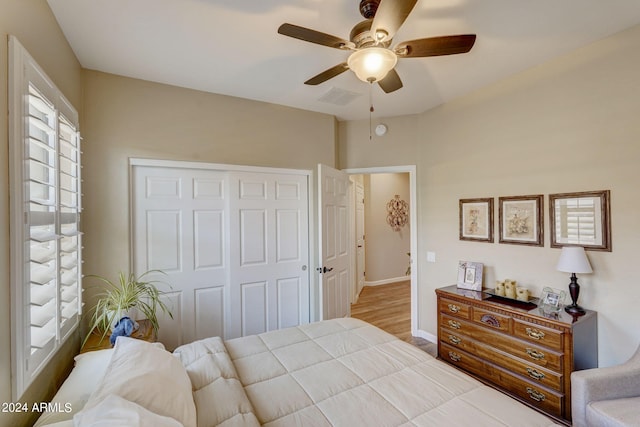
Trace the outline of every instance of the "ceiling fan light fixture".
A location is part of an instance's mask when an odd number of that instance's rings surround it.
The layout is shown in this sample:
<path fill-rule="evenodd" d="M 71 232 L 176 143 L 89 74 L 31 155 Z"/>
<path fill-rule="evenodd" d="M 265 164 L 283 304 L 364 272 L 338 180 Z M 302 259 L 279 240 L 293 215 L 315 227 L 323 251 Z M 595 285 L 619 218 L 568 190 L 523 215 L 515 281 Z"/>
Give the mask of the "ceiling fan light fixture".
<path fill-rule="evenodd" d="M 350 69 L 354 71 L 357 77 L 364 82 L 374 82 L 382 80 L 387 74 L 397 64 L 397 57 L 395 53 L 389 49 L 377 47 L 369 47 L 353 52 L 348 58 L 347 63 Z"/>
<path fill-rule="evenodd" d="M 378 43 L 379 43 L 387 39 L 388 35 L 389 35 L 387 31 L 383 30 L 377 30 L 375 33 L 375 38 Z"/>

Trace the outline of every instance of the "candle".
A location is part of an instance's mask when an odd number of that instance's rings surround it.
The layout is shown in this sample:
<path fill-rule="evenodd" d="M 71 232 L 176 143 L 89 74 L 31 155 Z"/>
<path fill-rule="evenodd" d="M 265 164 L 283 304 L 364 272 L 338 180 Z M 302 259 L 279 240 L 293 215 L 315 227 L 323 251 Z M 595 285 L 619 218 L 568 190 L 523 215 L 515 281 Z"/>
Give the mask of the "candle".
<path fill-rule="evenodd" d="M 505 280 L 505 297 L 515 299 L 516 297 L 516 282 L 514 281 L 509 280 Z"/>
<path fill-rule="evenodd" d="M 499 296 L 505 296 L 505 282 L 503 281 L 496 281 L 495 294 Z"/>
<path fill-rule="evenodd" d="M 529 299 L 529 292 L 527 288 L 523 287 L 517 287 L 516 289 L 517 299 L 521 301 L 528 301 Z"/>

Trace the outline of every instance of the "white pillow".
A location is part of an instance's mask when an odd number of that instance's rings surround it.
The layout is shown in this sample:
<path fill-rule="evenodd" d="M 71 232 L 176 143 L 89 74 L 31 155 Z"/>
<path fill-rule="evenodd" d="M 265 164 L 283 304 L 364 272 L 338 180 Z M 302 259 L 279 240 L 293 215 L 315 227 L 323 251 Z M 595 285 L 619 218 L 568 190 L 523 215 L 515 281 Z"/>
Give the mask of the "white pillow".
<path fill-rule="evenodd" d="M 82 409 L 104 375 L 114 350 L 112 348 L 103 350 L 93 351 L 77 355 L 74 359 L 75 364 L 73 369 L 52 400 L 52 403 L 59 403 L 63 407 L 68 404 L 75 413 Z M 72 420 L 73 414 L 62 411 L 51 411 L 49 412 L 44 412 L 37 421 L 34 427 L 52 424 L 66 420 Z M 87 378 L 95 379 L 95 381 L 87 381 Z"/>
<path fill-rule="evenodd" d="M 118 337 L 112 356 L 104 376 L 96 389 L 91 395 L 83 410 L 86 411 L 96 406 L 111 394 L 119 396 L 126 400 L 133 402 L 156 414 L 172 418 L 180 422 L 186 427 L 196 427 L 196 411 L 193 397 L 191 383 L 184 367 L 176 357 L 165 350 L 161 343 L 151 343 L 127 337 Z"/>
<path fill-rule="evenodd" d="M 109 395 L 97 405 L 90 409 L 82 411 L 74 416 L 74 427 L 111 427 L 116 426 L 139 427 L 183 427 L 183 425 L 174 419 L 155 414 L 136 404 L 128 401 L 116 395 Z"/>

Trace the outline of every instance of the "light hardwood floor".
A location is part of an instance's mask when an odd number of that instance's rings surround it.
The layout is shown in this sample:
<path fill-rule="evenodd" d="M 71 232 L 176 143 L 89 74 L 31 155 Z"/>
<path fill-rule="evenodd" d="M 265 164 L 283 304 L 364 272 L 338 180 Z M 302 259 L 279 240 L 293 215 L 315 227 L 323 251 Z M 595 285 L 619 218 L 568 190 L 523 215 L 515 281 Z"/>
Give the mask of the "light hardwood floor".
<path fill-rule="evenodd" d="M 402 339 L 415 345 L 435 356 L 437 349 L 436 345 L 424 339 L 411 336 L 411 305 L 410 280 L 385 285 L 373 286 L 365 286 L 361 292 L 357 302 L 351 305 L 351 316 L 368 322 Z"/>

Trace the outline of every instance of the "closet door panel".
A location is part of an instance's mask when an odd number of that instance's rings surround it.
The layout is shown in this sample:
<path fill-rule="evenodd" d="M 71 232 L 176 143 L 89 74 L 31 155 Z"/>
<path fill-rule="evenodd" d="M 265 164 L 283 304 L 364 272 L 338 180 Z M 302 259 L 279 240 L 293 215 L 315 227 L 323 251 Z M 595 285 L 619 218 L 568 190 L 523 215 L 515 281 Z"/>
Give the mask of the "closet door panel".
<path fill-rule="evenodd" d="M 226 211 L 226 178 L 223 172 L 180 168 L 139 166 L 134 168 L 133 178 L 134 258 L 134 270 L 137 274 L 154 269 L 162 270 L 166 275 L 156 274 L 153 278 L 165 283 L 161 289 L 169 293 L 163 297 L 174 317 L 158 313 L 160 327 L 158 338 L 170 350 L 185 343 L 214 334 L 221 335 L 220 331 L 224 331 L 227 307 L 224 296 L 229 293 L 224 291 L 228 286 L 228 239 Z"/>

